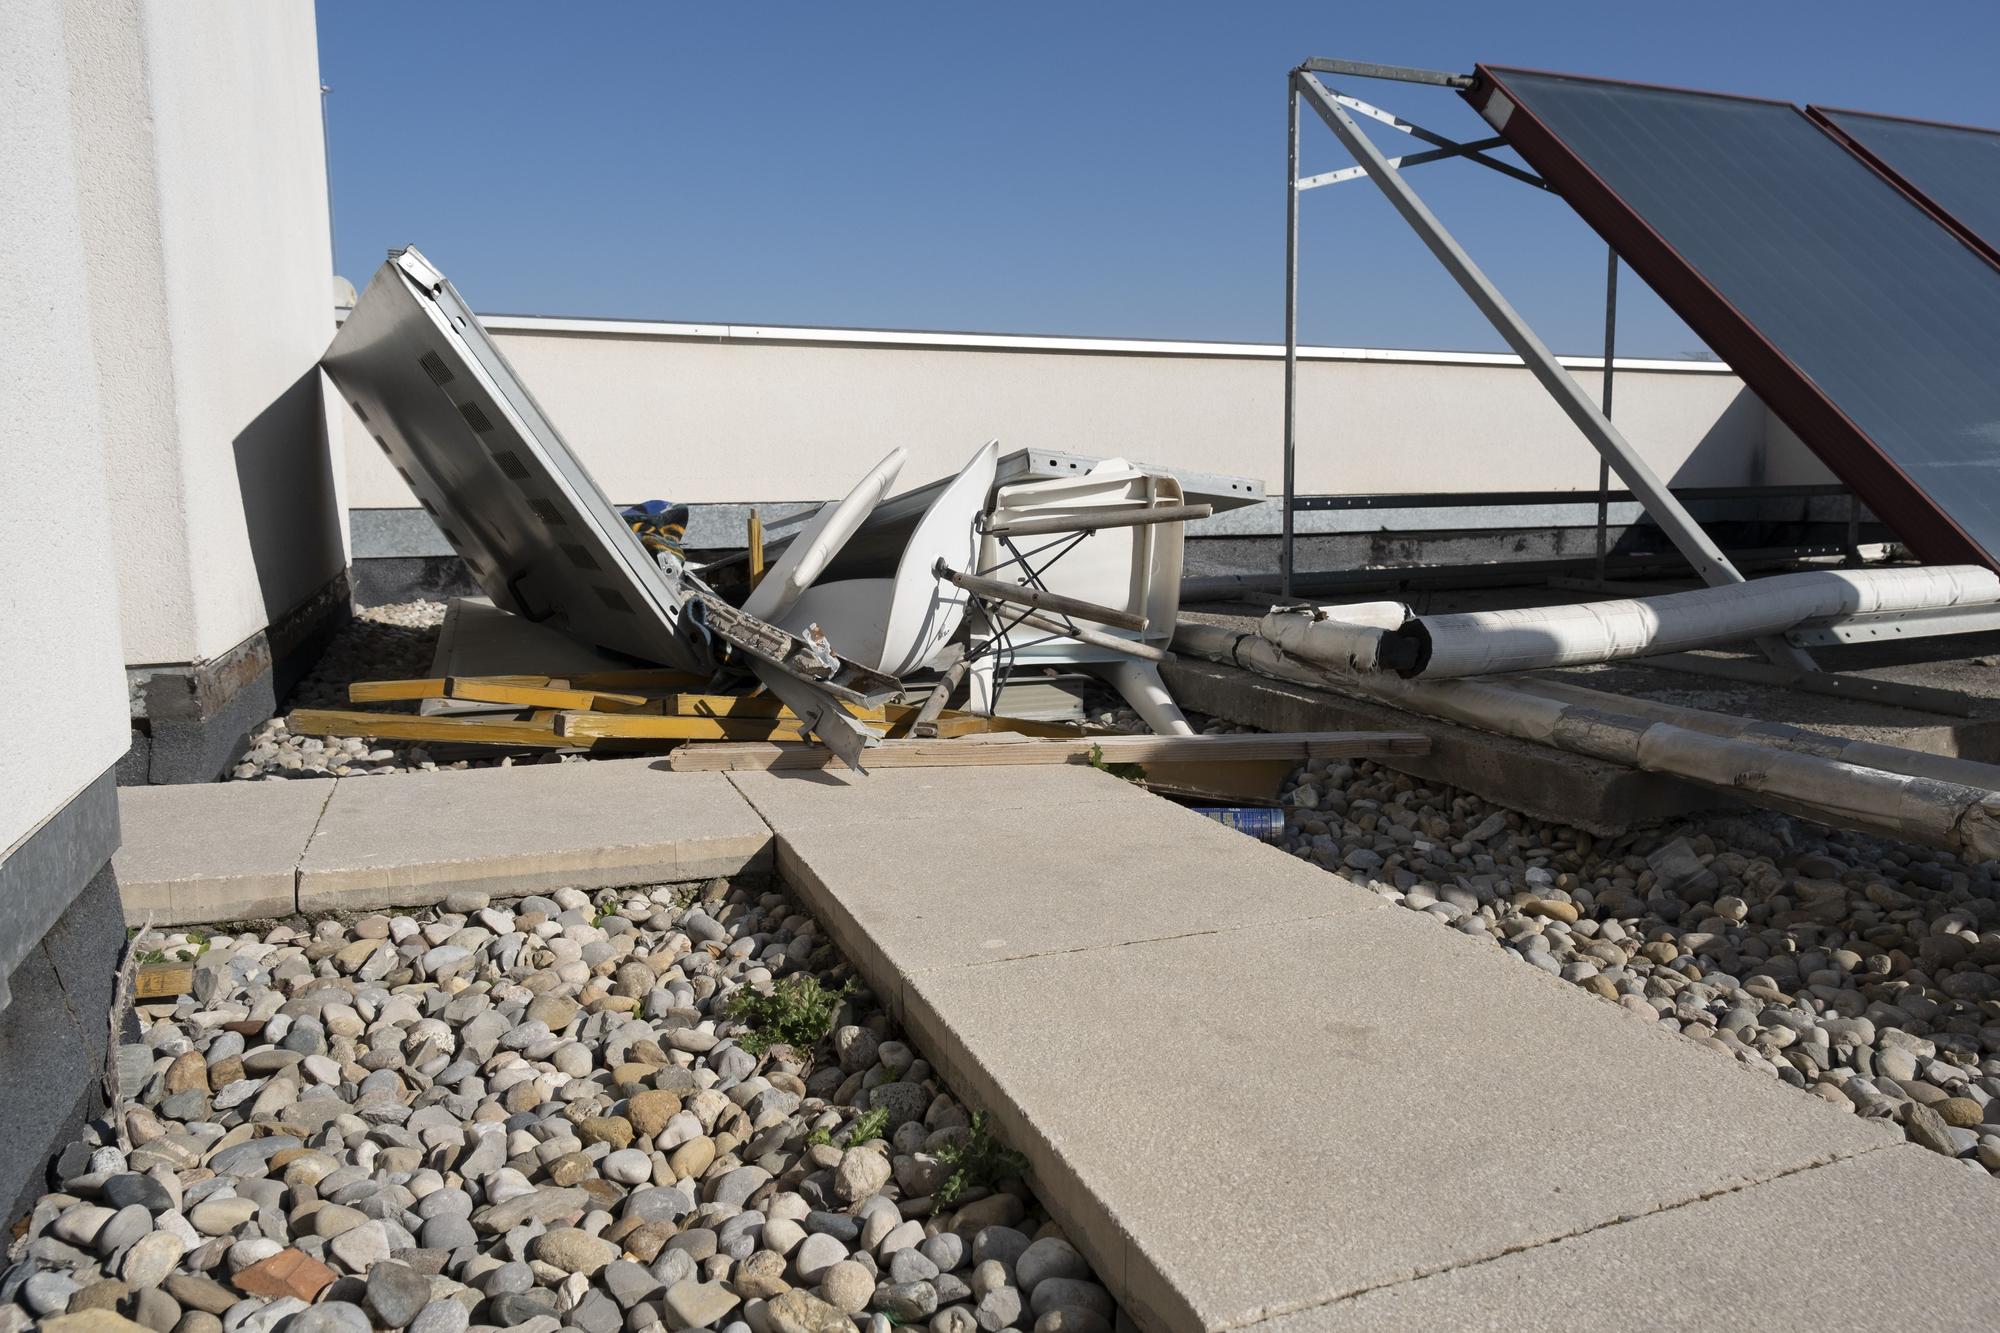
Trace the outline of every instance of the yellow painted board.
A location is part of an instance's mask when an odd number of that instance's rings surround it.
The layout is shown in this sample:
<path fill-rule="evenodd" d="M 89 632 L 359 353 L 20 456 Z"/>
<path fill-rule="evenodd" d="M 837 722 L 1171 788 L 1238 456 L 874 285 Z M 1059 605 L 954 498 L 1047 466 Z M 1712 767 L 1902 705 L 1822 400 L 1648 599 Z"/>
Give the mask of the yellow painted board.
<path fill-rule="evenodd" d="M 498 719 L 474 716 L 452 717 L 337 710 L 301 709 L 287 715 L 287 725 L 294 735 L 353 736 L 385 740 L 436 743 L 447 742 L 521 747 L 574 748 L 580 743 L 560 737 L 555 730 L 556 712 L 547 709 L 524 719 Z"/>
<path fill-rule="evenodd" d="M 192 962 L 170 961 L 142 964 L 134 975 L 133 997 L 139 1001 L 173 997 L 192 992 L 194 969 Z"/>
<path fill-rule="evenodd" d="M 446 698 L 447 678 L 416 678 L 353 682 L 348 687 L 349 701 L 354 703 L 412 701 Z M 478 677 L 485 682 L 522 686 L 542 686 L 548 683 L 549 677 L 533 675 Z"/>
<path fill-rule="evenodd" d="M 515 684 L 475 677 L 451 677 L 445 681 L 445 698 L 536 708 L 618 712 L 644 707 L 648 702 L 645 696 L 542 685 Z"/>
<path fill-rule="evenodd" d="M 803 735 L 797 723 L 776 719 L 738 719 L 631 713 L 565 712 L 557 715 L 555 733 L 566 738 L 603 739 L 644 739 L 694 741 L 757 741 L 800 740 Z"/>

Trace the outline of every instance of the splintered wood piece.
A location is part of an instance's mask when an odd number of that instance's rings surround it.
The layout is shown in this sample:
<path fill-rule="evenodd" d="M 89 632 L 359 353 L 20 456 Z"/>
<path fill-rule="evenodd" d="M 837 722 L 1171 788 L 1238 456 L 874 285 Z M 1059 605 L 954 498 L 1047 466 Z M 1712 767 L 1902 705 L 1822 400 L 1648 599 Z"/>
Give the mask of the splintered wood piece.
<path fill-rule="evenodd" d="M 139 1001 L 177 996 L 192 992 L 194 973 L 194 963 L 169 960 L 144 964 L 139 967 L 134 976 L 134 998 Z"/>
<path fill-rule="evenodd" d="M 966 741 L 891 740 L 867 750 L 866 767 L 952 767 L 1003 766 L 1086 762 L 1095 748 L 1105 763 L 1175 763 L 1282 760 L 1295 764 L 1311 759 L 1428 754 L 1430 738 L 1415 732 L 1324 732 L 1316 733 L 1249 733 L 1215 736 L 1105 735 L 1079 738 Z M 668 757 L 669 767 L 682 771 L 793 769 L 826 767 L 834 758 L 824 747 L 808 744 L 723 744 L 681 748 Z"/>
<path fill-rule="evenodd" d="M 575 748 L 579 743 L 559 737 L 555 729 L 556 711 L 543 710 L 523 719 L 495 718 L 479 716 L 428 716 L 340 710 L 300 709 L 286 716 L 287 726 L 294 735 L 351 736 L 385 740 L 433 743 L 455 743 L 542 748 Z"/>

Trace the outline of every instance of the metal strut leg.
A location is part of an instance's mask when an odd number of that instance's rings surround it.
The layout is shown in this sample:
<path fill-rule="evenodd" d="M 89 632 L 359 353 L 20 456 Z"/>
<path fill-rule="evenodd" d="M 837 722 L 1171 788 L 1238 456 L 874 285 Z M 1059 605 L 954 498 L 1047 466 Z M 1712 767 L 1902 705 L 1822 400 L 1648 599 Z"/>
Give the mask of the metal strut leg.
<path fill-rule="evenodd" d="M 1742 583 L 1744 578 L 1554 356 L 1342 107 L 1333 93 L 1309 73 L 1294 73 L 1294 87 L 1320 117 L 1485 316 L 1655 520 L 1708 586 Z M 1775 664 L 1802 670 L 1817 669 L 1808 654 L 1779 639 L 1763 639 L 1758 644 Z"/>

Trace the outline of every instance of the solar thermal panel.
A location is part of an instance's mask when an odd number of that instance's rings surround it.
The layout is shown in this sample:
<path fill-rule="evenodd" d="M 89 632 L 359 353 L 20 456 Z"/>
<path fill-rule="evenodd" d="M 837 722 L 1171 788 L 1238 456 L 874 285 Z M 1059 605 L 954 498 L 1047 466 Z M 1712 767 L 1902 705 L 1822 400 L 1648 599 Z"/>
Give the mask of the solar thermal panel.
<path fill-rule="evenodd" d="M 1816 453 L 1924 559 L 2000 566 L 2000 321 L 2000 271 L 1796 108 L 1784 103 L 1481 65 L 1467 99 Z"/>
<path fill-rule="evenodd" d="M 1969 244 L 1982 250 L 1990 259 L 2000 260 L 2000 131 L 1814 106 L 1807 113 L 1893 182 L 1901 186 Z"/>
<path fill-rule="evenodd" d="M 684 592 L 674 587 L 560 437 L 454 288 L 412 248 L 393 254 L 375 274 L 323 358 L 323 367 L 496 606 L 630 656 L 687 670 L 710 670 L 709 655 L 683 622 Z"/>

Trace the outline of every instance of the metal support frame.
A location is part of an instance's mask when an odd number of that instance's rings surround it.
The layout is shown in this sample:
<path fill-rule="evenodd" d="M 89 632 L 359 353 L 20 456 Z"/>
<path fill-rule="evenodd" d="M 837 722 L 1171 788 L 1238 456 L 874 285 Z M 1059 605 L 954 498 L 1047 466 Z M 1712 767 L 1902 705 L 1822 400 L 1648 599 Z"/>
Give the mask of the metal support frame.
<path fill-rule="evenodd" d="M 1281 594 L 1288 602 L 1293 596 L 1295 546 L 1296 450 L 1297 305 L 1299 260 L 1300 128 L 1298 78 L 1296 71 L 1288 80 L 1288 168 L 1285 303 L 1285 341 L 1283 407 L 1283 452 L 1282 565 Z"/>
<path fill-rule="evenodd" d="M 1597 451 L 1608 470 L 1615 471 L 1705 583 L 1714 586 L 1743 582 L 1742 575 L 1509 303 L 1349 114 L 1348 100 L 1315 77 L 1316 72 L 1342 73 L 1451 87 L 1470 86 L 1468 77 L 1317 59 L 1307 61 L 1290 73 L 1291 181 L 1288 195 L 1284 583 L 1285 596 L 1290 598 L 1294 559 L 1291 511 L 1295 502 L 1298 225 L 1298 108 L 1303 100 L 1319 117 Z M 1757 641 L 1772 663 L 1797 671 L 1817 669 L 1806 652 L 1778 638 Z"/>
<path fill-rule="evenodd" d="M 1607 265 L 1601 401 L 1601 409 L 1607 421 L 1612 418 L 1613 407 L 1617 282 L 1619 260 L 1615 249 L 1607 247 L 1608 260 Z M 1609 465 L 1607 459 L 1599 455 L 1596 543 L 1596 574 L 1600 582 L 1604 581 L 1608 551 Z"/>

